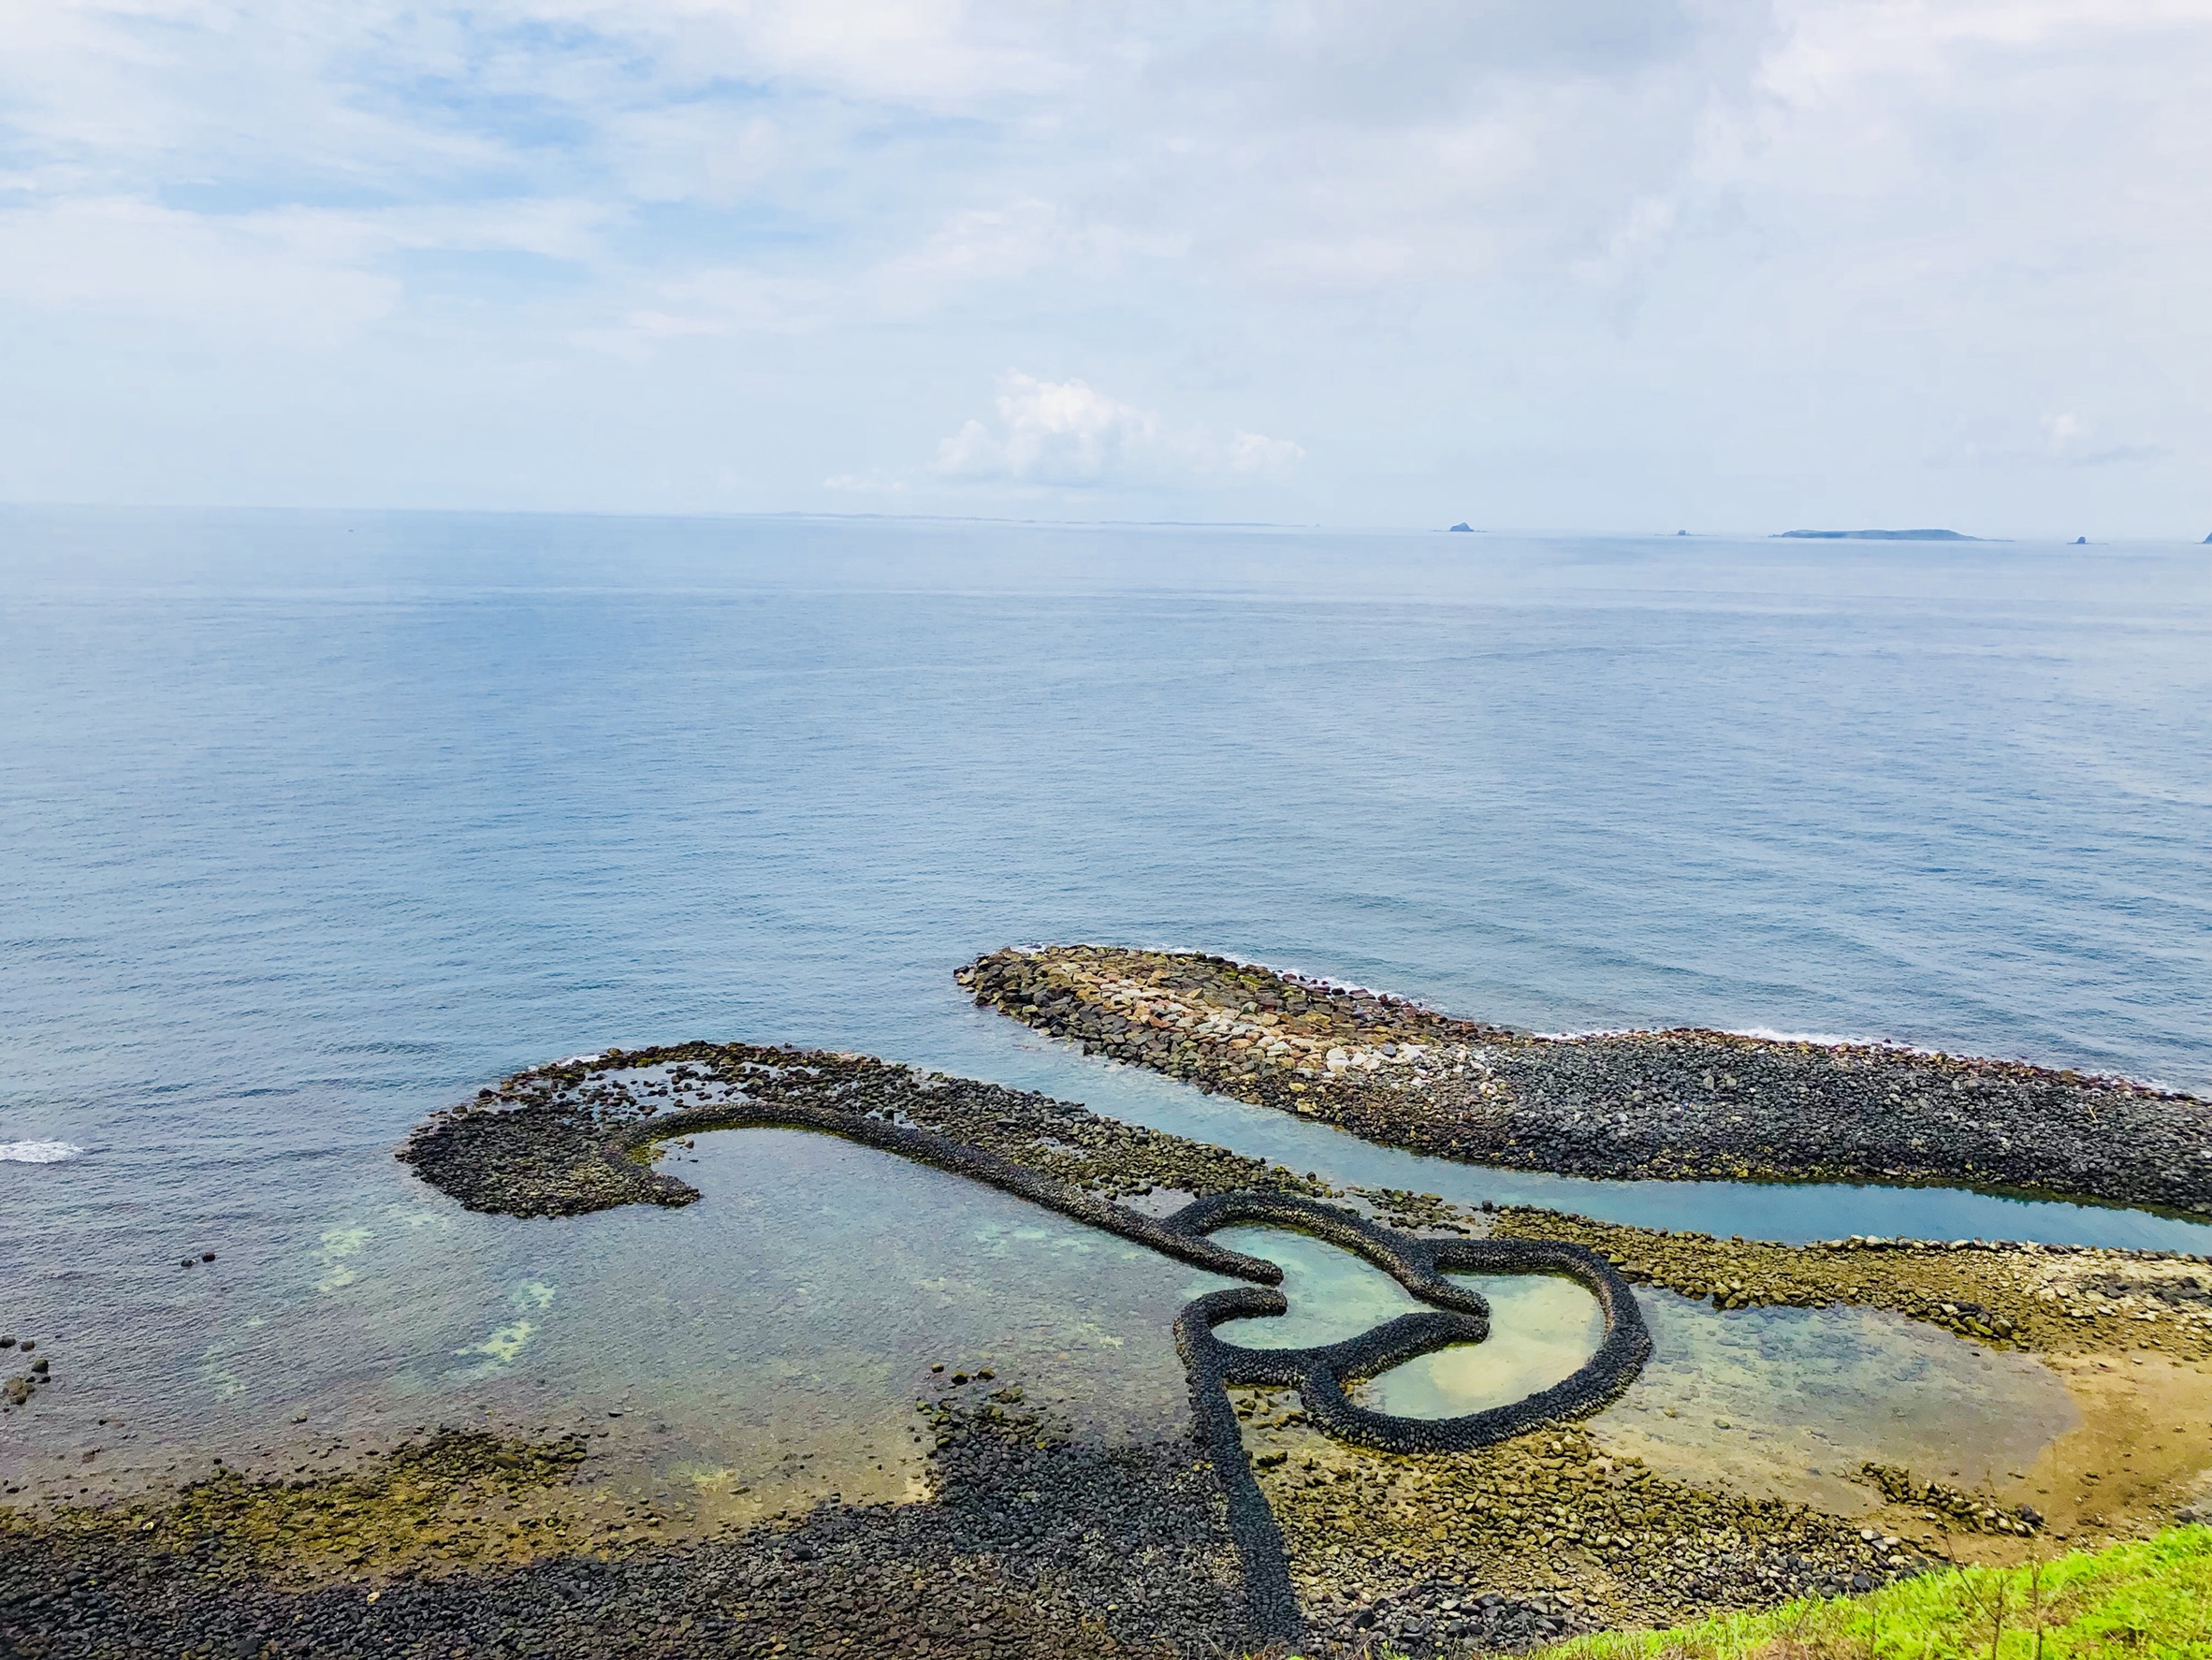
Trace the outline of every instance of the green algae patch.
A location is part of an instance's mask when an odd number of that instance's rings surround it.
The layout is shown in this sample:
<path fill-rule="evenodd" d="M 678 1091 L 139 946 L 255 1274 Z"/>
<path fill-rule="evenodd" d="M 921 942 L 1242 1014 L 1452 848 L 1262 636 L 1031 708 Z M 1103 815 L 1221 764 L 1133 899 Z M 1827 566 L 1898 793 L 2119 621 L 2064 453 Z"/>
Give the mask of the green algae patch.
<path fill-rule="evenodd" d="M 518 1319 L 494 1331 L 480 1342 L 455 1351 L 458 1357 L 485 1356 L 485 1361 L 467 1371 L 469 1376 L 483 1376 L 496 1373 L 513 1362 L 526 1347 L 536 1329 L 529 1319 Z"/>
<path fill-rule="evenodd" d="M 2212 1527 L 2174 1528 L 2149 1539 L 2006 1569 L 1972 1568 L 1927 1574 L 1863 1596 L 1794 1602 L 1759 1613 L 1727 1615 L 1662 1630 L 1607 1633 L 1579 1638 L 1545 1651 L 1550 1660 L 2072 1660 L 2077 1656 L 2154 1656 L 2193 1660 L 2212 1658 Z"/>
<path fill-rule="evenodd" d="M 1706 1491 L 1666 1479 L 1635 1457 L 1611 1455 L 1579 1426 L 1550 1428 L 1468 1453 L 1419 1456 L 1379 1454 L 1331 1442 L 1313 1431 L 1300 1407 L 1277 1391 L 1240 1391 L 1238 1417 L 1264 1490 L 1282 1525 L 1294 1580 L 1311 1610 L 1403 1601 L 1424 1584 L 1450 1584 L 1550 1606 L 1571 1624 L 1649 1622 L 1722 1607 L 1765 1607 L 1788 1594 L 1874 1585 L 1927 1571 L 1932 1561 L 1911 1542 L 1795 1504 Z M 1447 1632 L 1457 1623 L 1448 1610 L 1438 1620 Z"/>
<path fill-rule="evenodd" d="M 1890 1310 L 1989 1346 L 2049 1355 L 2151 1350 L 2177 1360 L 2212 1360 L 2212 1269 L 2197 1259 L 2147 1252 L 2034 1245 L 1853 1238 L 1797 1246 L 1635 1227 L 1535 1209 L 1506 1208 L 1494 1220 L 1493 1238 L 1566 1239 L 1602 1252 L 1632 1282 L 1652 1284 L 1726 1308 L 1852 1304 Z"/>
<path fill-rule="evenodd" d="M 354 1469 L 308 1478 L 255 1477 L 226 1468 L 156 1503 L 60 1509 L 40 1517 L 12 1516 L 4 1524 L 9 1531 L 51 1533 L 135 1543 L 148 1551 L 192 1558 L 206 1572 L 297 1583 L 449 1564 L 484 1565 L 525 1560 L 548 1549 L 566 1549 L 582 1523 L 570 1520 L 564 1493 L 587 1450 L 580 1437 L 540 1443 L 450 1430 L 401 1446 Z"/>

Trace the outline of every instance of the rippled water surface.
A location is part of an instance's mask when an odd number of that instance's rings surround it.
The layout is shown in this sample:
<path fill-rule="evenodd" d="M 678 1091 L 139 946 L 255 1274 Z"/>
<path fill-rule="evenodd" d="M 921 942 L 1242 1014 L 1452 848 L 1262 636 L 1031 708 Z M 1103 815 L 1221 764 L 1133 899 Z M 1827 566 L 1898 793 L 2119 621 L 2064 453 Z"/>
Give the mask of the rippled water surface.
<path fill-rule="evenodd" d="M 1349 1179 L 1780 1238 L 1868 1230 L 2205 1245 L 2206 1229 L 2139 1215 L 1954 1194 L 1580 1183 L 1439 1166 L 1072 1055 L 962 1001 L 950 969 L 1008 940 L 1088 939 L 1203 947 L 1419 995 L 1449 1009 L 1547 1030 L 1680 1023 L 1898 1039 L 2212 1087 L 2212 560 L 2202 549 L 1600 541 L 853 522 L 7 513 L 0 526 L 0 1253 L 6 1324 L 46 1338 L 60 1379 L 36 1420 L 0 1419 L 0 1456 L 25 1469 L 64 1443 L 249 1445 L 272 1423 L 374 1430 L 466 1414 L 590 1417 L 656 1478 L 729 1495 L 811 1460 L 822 1490 L 897 1490 L 917 1381 L 939 1349 L 1001 1355 L 1101 1429 L 1168 1433 L 1182 1390 L 1164 1330 L 1190 1274 L 943 1177 L 821 1139 L 756 1132 L 701 1141 L 697 1207 L 555 1222 L 469 1217 L 390 1159 L 419 1116 L 521 1065 L 612 1044 L 716 1035 L 852 1048 L 1023 1085 Z"/>

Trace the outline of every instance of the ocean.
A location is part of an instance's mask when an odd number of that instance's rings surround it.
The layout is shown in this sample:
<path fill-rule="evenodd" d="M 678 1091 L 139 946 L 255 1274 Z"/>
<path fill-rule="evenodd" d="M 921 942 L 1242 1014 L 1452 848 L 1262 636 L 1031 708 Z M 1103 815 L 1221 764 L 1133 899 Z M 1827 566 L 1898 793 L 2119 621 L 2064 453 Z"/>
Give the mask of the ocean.
<path fill-rule="evenodd" d="M 2212 1249 L 2212 1227 L 2142 1214 L 1950 1192 L 1573 1182 L 1436 1165 L 1073 1054 L 965 1001 L 952 969 L 1001 944 L 1084 939 L 1203 949 L 1415 996 L 1451 1012 L 1551 1032 L 1670 1025 L 1884 1040 L 2212 1087 L 2212 550 L 2183 545 L 1876 544 L 880 520 L 7 510 L 0 536 L 0 1326 L 44 1336 L 63 1388 L 43 1431 L 0 1421 L 0 1471 L 52 1485 L 62 1452 L 104 1437 L 103 1480 L 324 1433 L 369 1440 L 432 1420 L 592 1422 L 650 1479 L 744 1507 L 807 1492 L 908 1492 L 913 1369 L 947 1356 L 1011 1356 L 1072 1415 L 1108 1429 L 1167 1421 L 1183 1388 L 1164 1324 L 1201 1276 L 937 1173 L 785 1131 L 708 1138 L 697 1150 L 700 1206 L 554 1222 L 467 1216 L 391 1158 L 410 1125 L 513 1070 L 560 1056 L 706 1036 L 849 1049 L 1021 1085 L 1344 1178 L 1767 1237 L 1910 1231 Z"/>

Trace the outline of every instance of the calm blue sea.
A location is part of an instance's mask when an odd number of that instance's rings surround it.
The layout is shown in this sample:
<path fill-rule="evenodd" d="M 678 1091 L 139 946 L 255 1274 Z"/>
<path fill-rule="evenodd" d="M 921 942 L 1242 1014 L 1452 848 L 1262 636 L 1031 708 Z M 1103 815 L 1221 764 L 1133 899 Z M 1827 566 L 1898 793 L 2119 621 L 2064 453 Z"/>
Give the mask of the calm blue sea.
<path fill-rule="evenodd" d="M 886 1175 L 880 1203 L 829 1192 L 874 1157 L 785 1146 L 713 1154 L 734 1204 L 560 1225 L 464 1218 L 392 1162 L 391 1148 L 420 1116 L 522 1065 L 613 1044 L 720 1036 L 851 1048 L 1030 1086 L 1348 1177 L 1787 1238 L 1860 1230 L 2212 1245 L 2212 1230 L 2145 1216 L 1955 1195 L 1564 1183 L 1436 1167 L 1068 1054 L 964 1003 L 951 969 L 1002 943 L 1084 939 L 1203 948 L 1416 995 L 1452 1011 L 1548 1030 L 1678 1024 L 1885 1039 L 2111 1071 L 2212 1094 L 2212 550 L 2182 546 L 1869 545 L 845 520 L 7 511 L 0 537 L 0 1143 L 65 1143 L 82 1157 L 0 1165 L 0 1323 L 60 1333 L 113 1413 L 198 1425 L 315 1399 L 444 1404 L 500 1388 L 618 1391 L 788 1346 L 787 1383 L 814 1362 L 777 1320 L 835 1329 L 894 1250 L 983 1337 L 1018 1316 L 1056 1354 L 1056 1303 L 1010 1312 L 1002 1282 L 1026 1251 L 1079 1260 L 1095 1243 L 926 1172 Z M 842 1339 L 900 1396 L 912 1357 L 882 1334 L 914 1298 L 880 1289 Z M 1186 1273 L 1112 1253 L 1131 1332 L 1186 1294 Z M 1162 1349 L 1129 1390 L 1180 1389 Z M 736 1254 L 694 1260 L 725 1223 Z"/>

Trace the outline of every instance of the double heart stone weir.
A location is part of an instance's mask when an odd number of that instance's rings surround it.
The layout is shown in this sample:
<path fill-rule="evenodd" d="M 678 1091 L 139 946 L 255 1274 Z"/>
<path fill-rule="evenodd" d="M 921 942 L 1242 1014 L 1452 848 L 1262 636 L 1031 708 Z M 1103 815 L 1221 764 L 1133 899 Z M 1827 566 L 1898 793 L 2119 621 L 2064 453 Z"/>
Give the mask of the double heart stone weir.
<path fill-rule="evenodd" d="M 1290 1195 L 1247 1192 L 1204 1197 L 1162 1220 L 1165 1228 L 1190 1238 L 1235 1225 L 1259 1225 L 1296 1230 L 1346 1249 L 1378 1266 L 1434 1310 L 1404 1315 L 1341 1343 L 1301 1348 L 1253 1348 L 1222 1341 L 1213 1328 L 1227 1321 L 1287 1313 L 1288 1302 L 1278 1290 L 1248 1286 L 1209 1293 L 1184 1306 L 1174 1324 L 1174 1338 L 1189 1380 L 1197 1432 L 1222 1485 L 1244 1576 L 1247 1617 L 1262 1638 L 1290 1638 L 1302 1628 L 1279 1530 L 1247 1457 L 1228 1389 L 1233 1385 L 1295 1388 L 1310 1421 L 1333 1438 L 1383 1451 L 1411 1454 L 1464 1451 L 1602 1408 L 1635 1378 L 1651 1352 L 1651 1338 L 1627 1281 L 1605 1259 L 1584 1246 L 1560 1242 L 1435 1238 L 1405 1234 L 1336 1206 Z M 1478 1293 L 1446 1277 L 1451 1272 L 1496 1274 L 1550 1274 L 1576 1279 L 1595 1296 L 1605 1334 L 1595 1353 L 1567 1379 L 1514 1403 L 1448 1419 L 1416 1419 L 1377 1412 L 1353 1404 L 1345 1387 L 1445 1347 L 1486 1341 L 1490 1331 L 1490 1306 Z"/>
<path fill-rule="evenodd" d="M 1628 1282 L 1601 1254 L 1577 1243 L 1412 1235 L 1310 1196 L 1257 1190 L 1210 1193 L 1162 1217 L 1144 1214 L 912 1119 L 939 1109 L 942 1092 L 963 1090 L 1000 1126 L 1008 1114 L 1049 1108 L 1063 1117 L 1082 1111 L 1001 1087 L 921 1074 L 866 1056 L 737 1045 L 686 1044 L 677 1049 L 597 1056 L 519 1075 L 477 1102 L 433 1115 L 410 1137 L 398 1155 L 429 1182 L 472 1209 L 524 1216 L 577 1215 L 631 1202 L 685 1206 L 699 1195 L 677 1177 L 649 1168 L 658 1143 L 714 1130 L 777 1127 L 830 1133 L 994 1187 L 1188 1264 L 1249 1284 L 1197 1297 L 1178 1313 L 1172 1334 L 1188 1376 L 1197 1435 L 1221 1485 L 1244 1580 L 1247 1621 L 1260 1640 L 1293 1638 L 1303 1627 L 1279 1529 L 1244 1447 L 1229 1389 L 1236 1385 L 1294 1388 L 1317 1428 L 1346 1443 L 1404 1455 L 1463 1452 L 1601 1409 L 1638 1375 L 1652 1342 Z M 1594 1356 L 1564 1381 L 1511 1404 L 1446 1420 L 1401 1418 L 1355 1405 L 1346 1388 L 1428 1352 L 1488 1339 L 1489 1303 L 1448 1274 L 1554 1274 L 1577 1280 L 1598 1301 L 1605 1333 Z M 1404 1315 L 1342 1343 L 1302 1348 L 1252 1348 L 1222 1341 L 1214 1329 L 1226 1321 L 1287 1313 L 1278 1264 L 1221 1246 L 1209 1237 L 1225 1227 L 1256 1225 L 1297 1230 L 1350 1251 L 1389 1274 L 1430 1309 Z M 720 1098 L 692 1105 L 613 1111 L 612 1074 L 674 1063 L 700 1070 Z"/>

